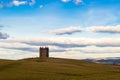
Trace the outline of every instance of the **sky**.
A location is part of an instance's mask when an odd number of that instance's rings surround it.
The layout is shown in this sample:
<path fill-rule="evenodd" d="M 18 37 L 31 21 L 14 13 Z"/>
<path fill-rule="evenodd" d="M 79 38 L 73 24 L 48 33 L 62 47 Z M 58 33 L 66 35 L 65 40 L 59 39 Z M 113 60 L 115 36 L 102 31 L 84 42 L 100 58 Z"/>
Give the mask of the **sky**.
<path fill-rule="evenodd" d="M 120 13 L 120 0 L 0 0 L 0 58 L 3 59 L 20 59 L 34 57 L 38 57 L 39 55 L 38 51 L 40 46 L 48 46 L 50 49 L 50 57 L 66 58 L 75 59 L 96 58 L 116 57 L 120 57 L 120 17 L 119 19 Z"/>

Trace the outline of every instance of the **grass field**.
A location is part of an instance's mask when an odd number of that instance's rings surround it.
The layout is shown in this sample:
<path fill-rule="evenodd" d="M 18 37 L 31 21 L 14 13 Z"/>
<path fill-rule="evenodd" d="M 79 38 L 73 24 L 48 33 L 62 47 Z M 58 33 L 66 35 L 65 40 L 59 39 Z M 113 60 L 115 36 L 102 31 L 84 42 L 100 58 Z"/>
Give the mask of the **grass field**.
<path fill-rule="evenodd" d="M 32 59 L 15 60 L 17 61 L 7 60 L 0 60 L 0 80 L 120 80 L 120 66 L 106 65 L 94 63 L 84 61 L 80 60 L 65 59 L 61 59 L 53 58 L 46 59 L 30 58 Z"/>

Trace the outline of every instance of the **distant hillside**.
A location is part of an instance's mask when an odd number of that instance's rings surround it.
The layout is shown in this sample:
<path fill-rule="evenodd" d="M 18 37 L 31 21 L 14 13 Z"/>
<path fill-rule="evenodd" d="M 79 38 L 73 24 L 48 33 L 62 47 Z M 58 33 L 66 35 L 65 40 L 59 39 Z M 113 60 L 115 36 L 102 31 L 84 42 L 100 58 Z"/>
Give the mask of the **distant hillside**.
<path fill-rule="evenodd" d="M 96 58 L 91 59 L 93 58 L 89 59 L 85 59 L 86 61 L 99 63 L 105 64 L 109 64 L 120 65 L 120 57 L 109 57 L 107 58 L 95 59 Z"/>
<path fill-rule="evenodd" d="M 64 59 L 51 58 L 47 59 L 32 58 L 30 59 L 26 59 L 13 61 L 9 60 L 0 60 L 0 80 L 119 80 L 120 76 L 120 66 L 108 65 L 99 64 L 85 61 L 80 60 Z"/>

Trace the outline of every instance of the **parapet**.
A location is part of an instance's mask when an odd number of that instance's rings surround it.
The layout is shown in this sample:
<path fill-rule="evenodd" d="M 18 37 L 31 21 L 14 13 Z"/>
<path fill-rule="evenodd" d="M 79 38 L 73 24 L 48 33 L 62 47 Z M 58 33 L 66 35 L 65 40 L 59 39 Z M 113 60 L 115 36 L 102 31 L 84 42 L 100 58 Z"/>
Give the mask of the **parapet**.
<path fill-rule="evenodd" d="M 48 58 L 49 56 L 49 47 L 40 47 L 39 52 L 39 57 L 42 58 Z"/>

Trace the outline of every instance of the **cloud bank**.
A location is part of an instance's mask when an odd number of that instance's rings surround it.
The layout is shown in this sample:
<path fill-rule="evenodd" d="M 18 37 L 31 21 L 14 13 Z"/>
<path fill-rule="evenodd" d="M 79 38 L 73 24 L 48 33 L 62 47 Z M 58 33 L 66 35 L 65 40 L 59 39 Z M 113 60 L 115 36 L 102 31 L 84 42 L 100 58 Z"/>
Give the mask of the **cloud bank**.
<path fill-rule="evenodd" d="M 120 47 L 120 38 L 115 39 L 109 38 L 110 39 L 106 38 L 97 39 L 85 38 L 68 38 L 70 39 L 66 38 L 56 38 L 58 39 L 54 38 L 50 38 L 52 39 L 33 39 L 19 40 L 4 40 L 0 42 L 3 43 L 7 43 L 5 44 L 9 43 L 7 44 L 12 43 L 16 43 L 23 44 L 25 44 L 20 47 L 20 46 L 18 47 L 23 48 L 25 46 L 26 46 L 25 48 L 32 48 L 28 46 L 31 46 L 35 48 L 37 47 L 38 48 L 40 46 L 49 46 L 53 49 L 60 49 L 60 50 L 62 49 L 75 48 L 79 47 L 80 48 L 92 46 L 104 48 L 105 47 L 114 47 L 112 48 L 116 47 Z M 15 44 L 15 47 L 13 48 L 18 48 L 17 46 L 19 45 Z M 1 47 L 4 46 L 3 44 Z M 9 46 L 8 44 L 7 46 Z M 13 46 L 12 44 L 11 46 Z"/>
<path fill-rule="evenodd" d="M 84 38 L 68 38 L 70 39 L 66 38 L 60 38 L 54 39 L 50 38 L 52 39 L 47 39 L 33 40 L 19 41 L 17 42 L 26 43 L 24 44 L 39 46 L 39 45 L 43 46 L 41 45 L 46 46 L 52 45 L 65 48 L 80 47 L 92 46 L 103 47 L 110 47 L 108 46 L 112 47 L 116 47 L 120 46 L 120 38 L 115 39 L 111 38 L 104 38 L 98 39 Z"/>
<path fill-rule="evenodd" d="M 54 38 L 48 39 L 50 38 L 31 39 L 11 40 L 1 40 L 0 43 L 0 49 L 2 53 L 6 54 L 9 53 L 5 51 L 10 51 L 9 54 L 15 53 L 16 56 L 17 54 L 20 55 L 15 57 L 21 57 L 23 58 L 33 56 L 38 56 L 38 51 L 40 46 L 48 46 L 50 49 L 50 54 L 51 54 L 50 56 L 66 58 L 73 58 L 77 59 L 78 56 L 79 60 L 81 57 L 80 57 L 82 54 L 82 57 L 88 57 L 92 56 L 91 57 L 95 56 L 96 57 L 100 57 L 99 55 L 103 56 L 107 55 L 105 56 L 118 56 L 116 55 L 120 56 L 120 38 L 114 38 L 116 39 L 108 38 L 95 39 L 89 38 L 67 38 L 61 37 L 63 38 Z M 5 49 L 4 50 L 4 51 L 1 50 Z M 0 55 L 2 55 L 1 53 Z"/>
<path fill-rule="evenodd" d="M 52 37 L 54 38 L 47 38 L 31 39 L 23 39 L 9 40 L 0 40 L 0 51 L 1 49 L 0 56 L 1 54 L 0 58 L 5 58 L 13 59 L 13 58 L 17 59 L 30 57 L 34 57 L 39 55 L 38 52 L 40 46 L 48 46 L 50 49 L 50 56 L 53 57 L 71 58 L 77 59 L 77 58 L 81 59 L 80 58 L 99 57 L 116 56 L 120 56 L 120 38 L 113 38 L 115 39 L 109 38 L 98 38 L 94 39 L 90 38 L 70 38 L 62 37 L 58 38 Z M 3 54 L 3 57 L 2 56 Z M 15 55 L 17 56 L 14 56 Z M 11 56 L 13 57 L 10 57 Z"/>

